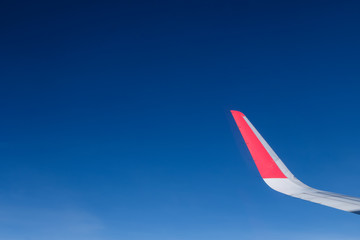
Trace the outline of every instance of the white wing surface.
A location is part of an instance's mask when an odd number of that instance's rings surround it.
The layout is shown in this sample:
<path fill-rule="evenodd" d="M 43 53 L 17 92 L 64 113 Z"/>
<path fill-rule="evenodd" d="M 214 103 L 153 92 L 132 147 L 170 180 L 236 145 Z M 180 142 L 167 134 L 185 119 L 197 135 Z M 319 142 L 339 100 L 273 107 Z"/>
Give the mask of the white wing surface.
<path fill-rule="evenodd" d="M 242 112 L 235 111 L 231 111 L 232 114 L 241 133 L 259 171 L 261 176 L 267 185 L 274 190 L 293 197 L 298 198 L 323 205 L 349 212 L 360 214 L 360 198 L 338 194 L 315 189 L 304 184 L 295 177 L 287 168 L 272 149 Z"/>

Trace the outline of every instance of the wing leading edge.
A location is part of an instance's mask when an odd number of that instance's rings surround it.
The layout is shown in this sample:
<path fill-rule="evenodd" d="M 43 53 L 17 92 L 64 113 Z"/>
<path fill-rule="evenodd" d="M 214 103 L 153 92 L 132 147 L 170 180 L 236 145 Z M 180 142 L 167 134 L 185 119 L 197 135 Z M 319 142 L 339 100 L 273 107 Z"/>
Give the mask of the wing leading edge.
<path fill-rule="evenodd" d="M 231 112 L 257 167 L 261 176 L 267 185 L 274 190 L 293 197 L 298 198 L 323 205 L 345 211 L 360 214 L 360 198 L 352 197 L 335 193 L 328 192 L 311 188 L 300 181 L 291 173 L 272 149 L 242 112 L 232 110 Z"/>

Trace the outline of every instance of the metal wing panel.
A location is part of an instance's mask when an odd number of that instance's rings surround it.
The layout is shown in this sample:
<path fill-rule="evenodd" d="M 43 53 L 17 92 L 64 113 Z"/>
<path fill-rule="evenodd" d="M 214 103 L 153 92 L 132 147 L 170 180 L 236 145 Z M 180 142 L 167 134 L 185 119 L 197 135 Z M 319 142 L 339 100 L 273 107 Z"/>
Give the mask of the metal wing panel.
<path fill-rule="evenodd" d="M 301 184 L 297 183 L 290 179 L 264 179 L 264 180 L 268 186 L 277 191 L 290 196 L 331 207 L 346 211 L 353 212 L 360 211 L 360 198 L 351 197 L 344 195 L 318 190 L 305 185 L 299 181 Z"/>

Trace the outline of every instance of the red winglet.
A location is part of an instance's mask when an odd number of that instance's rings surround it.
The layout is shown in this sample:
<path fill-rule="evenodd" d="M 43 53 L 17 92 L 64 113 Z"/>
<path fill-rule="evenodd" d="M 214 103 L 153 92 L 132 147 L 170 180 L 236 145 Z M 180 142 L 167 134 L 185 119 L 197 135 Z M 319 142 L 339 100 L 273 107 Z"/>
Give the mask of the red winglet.
<path fill-rule="evenodd" d="M 242 135 L 248 148 L 259 171 L 262 178 L 287 178 L 277 165 L 253 131 L 244 118 L 245 116 L 244 114 L 238 111 L 230 110 Z"/>

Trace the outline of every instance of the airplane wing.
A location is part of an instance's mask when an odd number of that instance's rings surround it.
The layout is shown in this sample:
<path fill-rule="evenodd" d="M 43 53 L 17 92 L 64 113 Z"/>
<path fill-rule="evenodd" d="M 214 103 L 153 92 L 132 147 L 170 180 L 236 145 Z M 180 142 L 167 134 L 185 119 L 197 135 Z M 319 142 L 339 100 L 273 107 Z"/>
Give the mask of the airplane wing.
<path fill-rule="evenodd" d="M 261 176 L 267 185 L 274 190 L 287 195 L 323 205 L 330 207 L 357 214 L 360 214 L 360 198 L 343 195 L 315 189 L 308 186 L 301 182 L 293 175 L 276 154 L 247 118 L 244 114 L 238 111 L 232 111 L 231 112 L 242 135 L 253 159 L 259 171 Z"/>

